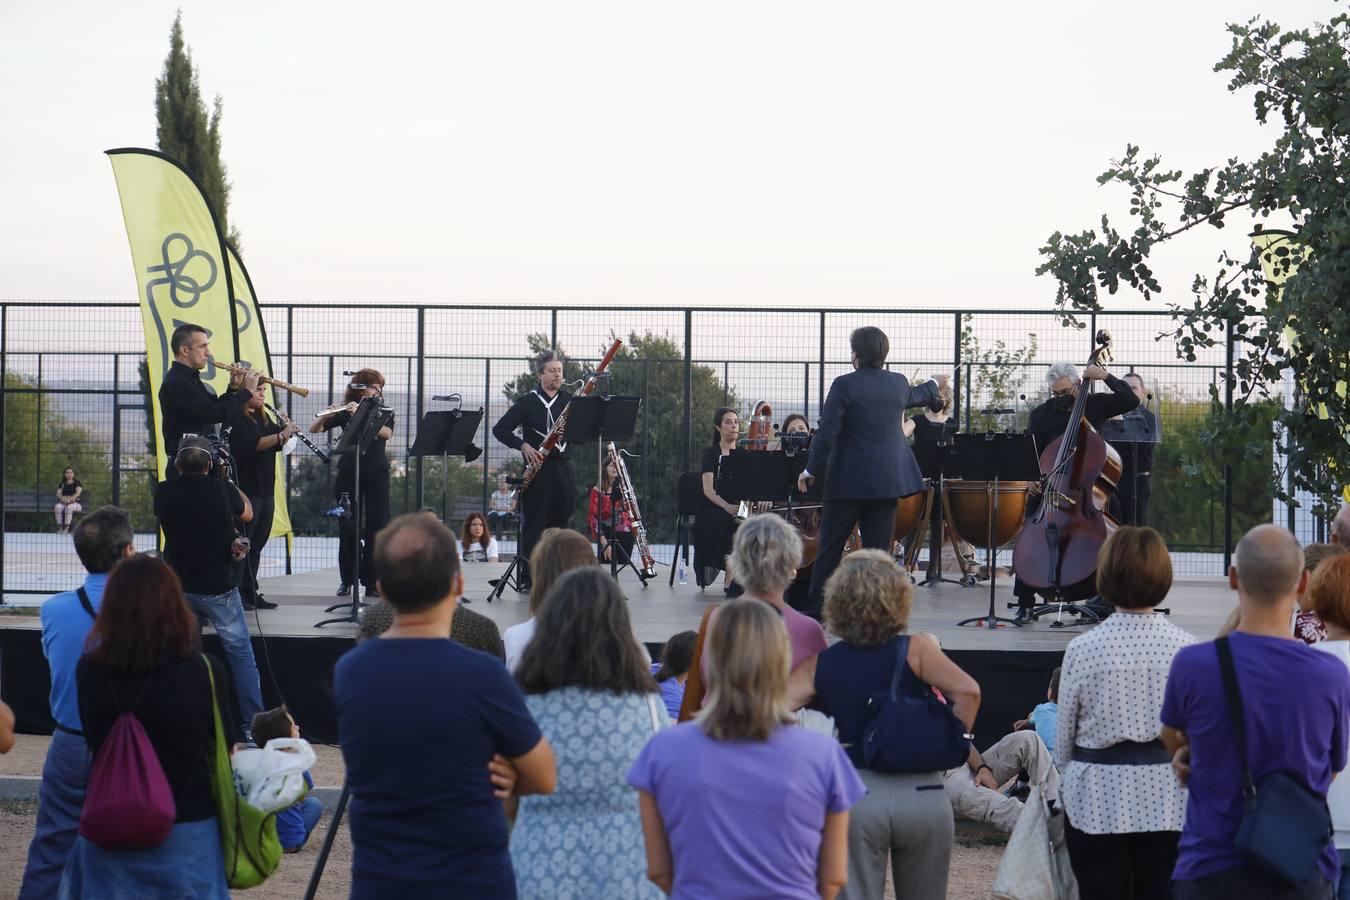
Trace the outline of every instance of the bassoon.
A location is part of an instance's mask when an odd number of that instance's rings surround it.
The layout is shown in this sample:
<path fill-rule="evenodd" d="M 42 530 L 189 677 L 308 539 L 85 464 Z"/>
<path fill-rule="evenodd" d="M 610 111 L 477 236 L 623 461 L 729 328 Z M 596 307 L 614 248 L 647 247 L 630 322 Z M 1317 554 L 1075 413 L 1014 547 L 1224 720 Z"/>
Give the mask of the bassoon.
<path fill-rule="evenodd" d="M 562 441 L 572 400 L 579 396 L 587 396 L 596 388 L 599 378 L 616 355 L 622 344 L 621 340 L 616 339 L 582 389 L 570 399 L 538 450 L 538 455 L 534 463 L 527 463 L 518 485 L 515 490 L 515 494 L 525 494 L 551 455 Z"/>
<path fill-rule="evenodd" d="M 607 447 L 608 462 L 615 467 L 622 502 L 626 508 L 630 519 L 635 548 L 638 552 L 641 564 L 642 574 L 648 577 L 654 577 L 656 573 L 654 559 L 651 552 L 638 504 L 637 497 L 624 461 L 618 452 L 613 442 L 608 442 Z"/>

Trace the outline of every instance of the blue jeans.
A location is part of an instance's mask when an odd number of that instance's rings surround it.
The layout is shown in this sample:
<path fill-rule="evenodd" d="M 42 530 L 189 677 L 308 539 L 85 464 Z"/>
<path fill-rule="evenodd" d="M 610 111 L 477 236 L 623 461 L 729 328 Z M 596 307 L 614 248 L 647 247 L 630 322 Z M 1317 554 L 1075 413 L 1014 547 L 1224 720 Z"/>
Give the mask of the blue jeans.
<path fill-rule="evenodd" d="M 314 797 L 308 795 L 297 804 L 296 808 L 300 813 L 304 827 L 304 836 L 297 845 L 283 847 L 287 851 L 297 851 L 303 847 L 314 830 L 323 814 L 323 806 L 321 801 Z"/>
<path fill-rule="evenodd" d="M 83 737 L 58 730 L 53 734 L 45 760 L 39 790 L 39 802 L 35 833 L 30 846 L 19 897 L 28 900 L 56 897 L 66 862 L 76 838 L 89 775 L 90 759 L 86 741 Z"/>
<path fill-rule="evenodd" d="M 230 900 L 218 820 L 213 816 L 204 820 L 176 823 L 161 846 L 138 851 L 115 851 L 101 849 L 81 836 L 75 843 L 60 884 L 59 900 L 79 900 L 83 898 L 107 898 L 111 900 L 142 900 L 146 898 L 192 898 L 196 900 Z"/>
<path fill-rule="evenodd" d="M 1338 849 L 1338 853 L 1341 869 L 1339 874 L 1336 900 L 1350 900 L 1350 850 Z"/>
<path fill-rule="evenodd" d="M 222 645 L 234 681 L 235 691 L 245 730 L 251 730 L 252 717 L 263 710 L 259 676 L 240 596 L 237 588 L 220 595 L 186 594 L 189 606 L 203 624 L 208 621 L 212 624 Z"/>

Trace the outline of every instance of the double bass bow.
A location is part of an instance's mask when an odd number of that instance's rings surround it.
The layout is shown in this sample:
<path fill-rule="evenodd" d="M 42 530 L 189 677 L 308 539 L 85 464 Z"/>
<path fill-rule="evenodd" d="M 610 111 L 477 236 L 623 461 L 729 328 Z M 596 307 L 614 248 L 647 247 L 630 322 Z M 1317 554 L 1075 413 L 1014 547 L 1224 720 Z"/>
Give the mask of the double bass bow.
<path fill-rule="evenodd" d="M 1099 550 L 1118 524 L 1107 512 L 1107 504 L 1122 475 L 1121 456 L 1101 437 L 1085 416 L 1086 402 L 1091 389 L 1090 380 L 1082 378 L 1065 432 L 1041 452 L 1042 494 L 1040 507 L 1025 525 L 1014 546 L 1013 569 L 1025 584 L 1069 599 L 1094 595 Z M 1110 332 L 1099 330 L 1087 366 L 1102 366 L 1110 360 Z"/>

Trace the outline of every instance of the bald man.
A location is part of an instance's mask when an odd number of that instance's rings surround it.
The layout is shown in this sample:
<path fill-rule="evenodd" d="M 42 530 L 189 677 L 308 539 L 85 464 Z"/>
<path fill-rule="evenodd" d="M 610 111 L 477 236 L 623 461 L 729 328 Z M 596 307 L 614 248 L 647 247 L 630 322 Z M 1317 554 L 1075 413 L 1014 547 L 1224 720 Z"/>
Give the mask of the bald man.
<path fill-rule="evenodd" d="M 1241 613 L 1238 629 L 1218 641 L 1182 648 L 1172 662 L 1161 715 L 1163 741 L 1182 763 L 1189 750 L 1188 807 L 1173 879 L 1173 897 L 1182 900 L 1197 898 L 1330 898 L 1341 867 L 1334 844 L 1329 840 L 1309 881 L 1295 887 L 1276 884 L 1248 865 L 1234 842 L 1243 813 L 1242 771 L 1219 658 L 1225 645 L 1231 657 L 1244 713 L 1247 764 L 1257 785 L 1271 772 L 1283 772 L 1324 798 L 1335 774 L 1345 768 L 1350 737 L 1350 669 L 1336 657 L 1318 652 L 1294 639 L 1289 626 L 1298 594 L 1306 587 L 1303 553 L 1293 534 L 1272 524 L 1251 529 L 1239 542 L 1229 580 L 1238 597 Z"/>

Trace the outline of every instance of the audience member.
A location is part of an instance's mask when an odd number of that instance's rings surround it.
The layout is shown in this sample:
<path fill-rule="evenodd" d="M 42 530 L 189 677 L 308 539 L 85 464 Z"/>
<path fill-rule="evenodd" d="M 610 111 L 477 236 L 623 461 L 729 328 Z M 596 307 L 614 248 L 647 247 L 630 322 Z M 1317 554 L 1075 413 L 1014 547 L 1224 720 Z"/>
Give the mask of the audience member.
<path fill-rule="evenodd" d="M 487 519 L 490 530 L 494 533 L 504 533 L 509 525 L 516 519 L 518 500 L 514 492 L 509 489 L 506 474 L 499 474 L 497 484 L 497 490 L 490 495 Z"/>
<path fill-rule="evenodd" d="M 1027 718 L 1014 723 L 1014 731 L 1033 730 L 1041 737 L 1047 749 L 1054 753 L 1058 713 L 1058 698 L 1061 679 L 1062 667 L 1056 667 L 1052 672 L 1046 696 L 1046 701 L 1034 707 Z"/>
<path fill-rule="evenodd" d="M 900 642 L 905 640 L 914 591 L 912 580 L 881 550 L 859 550 L 846 555 L 825 586 L 824 617 L 830 631 L 841 639 L 819 655 L 814 674 L 815 707 L 834 718 L 838 737 L 867 791 L 850 816 L 848 831 L 848 879 L 842 898 L 878 898 L 883 894 L 889 857 L 897 900 L 945 897 L 953 839 L 953 810 L 943 791 L 942 772 L 885 773 L 868 770 L 862 756 L 863 731 L 873 716 L 871 696 L 889 690 L 896 671 Z M 981 702 L 979 685 L 945 656 L 934 640 L 918 637 L 908 640 L 902 681 L 940 688 L 969 732 Z"/>
<path fill-rule="evenodd" d="M 1325 561 L 1311 578 L 1306 596 L 1310 598 L 1310 607 L 1326 626 L 1326 639 L 1314 645 L 1316 649 L 1332 655 L 1350 670 L 1350 555 L 1342 554 Z M 1335 830 L 1334 843 L 1339 857 L 1340 869 L 1336 887 L 1336 900 L 1350 900 L 1350 780 L 1341 777 L 1334 780 L 1328 792 L 1328 800 Z"/>
<path fill-rule="evenodd" d="M 532 552 L 529 566 L 532 576 L 529 604 L 530 619 L 508 628 L 503 635 L 507 670 L 515 673 L 525 649 L 535 634 L 537 617 L 547 592 L 562 574 L 578 567 L 598 564 L 593 548 L 586 538 L 578 532 L 566 529 L 550 528 L 542 533 Z"/>
<path fill-rule="evenodd" d="M 463 522 L 460 538 L 455 544 L 460 560 L 464 562 L 498 562 L 499 556 L 498 544 L 489 527 L 486 519 L 481 513 L 473 512 L 466 516 Z"/>
<path fill-rule="evenodd" d="M 8 753 L 13 748 L 15 741 L 15 730 L 16 720 L 12 709 L 4 702 L 0 700 L 0 754 Z"/>
<path fill-rule="evenodd" d="M 1175 900 L 1199 898 L 1329 898 L 1340 869 L 1334 845 L 1328 842 L 1313 876 L 1305 884 L 1290 888 L 1276 883 L 1248 864 L 1234 842 L 1244 812 L 1243 769 L 1248 766 L 1257 785 L 1271 772 L 1282 772 L 1316 794 L 1325 795 L 1333 777 L 1345 767 L 1350 709 L 1350 672 L 1331 655 L 1316 652 L 1293 639 L 1289 627 L 1295 600 L 1307 581 L 1301 550 L 1292 533 L 1271 524 L 1253 528 L 1239 541 L 1229 579 L 1238 596 L 1242 616 L 1237 630 L 1227 636 L 1243 704 L 1247 759 L 1239 760 L 1216 647 L 1208 643 L 1182 648 L 1172 662 L 1161 713 L 1162 736 L 1179 769 L 1189 765 L 1187 808 L 1172 889 Z"/>
<path fill-rule="evenodd" d="M 48 747 L 39 788 L 37 820 L 19 896 L 24 899 L 55 897 L 66 860 L 76 836 L 89 773 L 89 754 L 79 709 L 76 673 L 87 637 L 94 624 L 110 573 L 117 562 L 133 553 L 134 531 L 125 511 L 107 505 L 91 512 L 74 527 L 73 543 L 79 559 L 88 573 L 79 589 L 50 597 L 40 608 L 43 650 L 51 675 L 50 712 L 56 726 Z"/>
<path fill-rule="evenodd" d="M 174 572 L 158 558 L 135 555 L 117 564 L 108 579 L 98 615 L 87 641 L 88 651 L 77 667 L 80 715 L 94 763 L 116 720 L 125 712 L 134 712 L 161 765 L 172 794 L 176 815 L 174 825 L 164 843 L 149 849 L 126 851 L 104 849 L 79 836 L 71 849 L 60 886 L 60 897 L 229 898 L 212 784 L 212 767 L 217 739 L 211 689 L 213 685 L 227 745 L 243 736 L 225 667 L 199 651 L 199 629 Z"/>
<path fill-rule="evenodd" d="M 1343 503 L 1333 519 L 1330 538 L 1330 542 L 1350 547 L 1350 503 Z"/>
<path fill-rule="evenodd" d="M 496 623 L 487 616 L 475 612 L 460 601 L 450 625 L 449 638 L 462 646 L 488 654 L 504 662 L 505 654 L 503 639 Z M 363 609 L 358 630 L 357 642 L 380 636 L 394 624 L 395 610 L 382 598 Z"/>
<path fill-rule="evenodd" d="M 1297 599 L 1297 611 L 1294 622 L 1294 636 L 1307 645 L 1315 644 L 1326 639 L 1327 631 L 1308 598 L 1308 591 L 1304 590 Z M 1307 545 L 1304 549 L 1304 568 L 1309 574 L 1310 581 L 1320 565 L 1330 558 L 1350 552 L 1350 548 L 1340 544 L 1329 543 Z"/>
<path fill-rule="evenodd" d="M 552 792 L 556 780 L 552 753 L 511 678 L 497 661 L 448 640 L 463 582 L 451 532 L 432 517 L 413 513 L 397 518 L 376 537 L 374 565 L 380 593 L 394 610 L 394 624 L 378 639 L 365 641 L 339 659 L 333 676 L 339 735 L 351 795 L 352 897 L 516 897 L 501 800 L 513 790 L 518 795 Z M 491 767 L 508 761 L 505 778 Z"/>
<path fill-rule="evenodd" d="M 305 797 L 294 805 L 278 813 L 276 817 L 276 826 L 279 839 L 284 852 L 295 853 L 302 849 L 322 816 L 323 806 L 319 799 L 311 795 Z M 300 729 L 284 704 L 279 707 L 259 713 L 253 718 L 251 727 L 253 742 L 264 749 L 269 741 L 280 738 L 300 738 Z M 315 785 L 311 773 L 306 771 L 303 776 L 307 786 L 312 789 Z"/>
<path fill-rule="evenodd" d="M 848 810 L 863 796 L 865 789 L 840 746 L 829 737 L 788 724 L 794 721 L 785 699 L 792 652 L 783 620 L 769 603 L 738 599 L 719 608 L 706 633 L 709 690 L 707 703 L 698 719 L 664 730 L 649 741 L 628 775 L 629 784 L 638 789 L 650 880 L 667 893 L 678 897 L 834 899 L 847 879 Z"/>
<path fill-rule="evenodd" d="M 1114 607 L 1114 615 L 1069 643 L 1064 655 L 1055 761 L 1064 775 L 1060 796 L 1068 818 L 1066 833 L 1071 863 L 1084 897 L 1127 900 L 1167 900 L 1187 800 L 1170 769 L 1171 755 L 1161 742 L 1159 717 L 1173 656 L 1196 640 L 1155 611 L 1172 587 L 1172 562 L 1163 539 L 1154 529 L 1124 526 L 1109 537 L 1098 554 L 1097 587 L 1103 600 Z"/>
<path fill-rule="evenodd" d="M 239 547 L 234 522 L 236 517 L 246 522 L 252 517 L 248 498 L 229 482 L 210 476 L 213 464 L 211 444 L 202 437 L 184 437 L 173 462 L 182 477 L 156 485 L 153 508 L 164 534 L 164 559 L 178 575 L 189 605 L 202 625 L 208 620 L 214 627 L 228 661 L 244 722 L 251 724 L 252 717 L 263 709 L 259 677 L 238 584 L 240 558 L 231 551 Z"/>
<path fill-rule="evenodd" d="M 530 711 L 553 749 L 557 763 L 557 790 L 551 795 L 523 799 L 511 838 L 511 854 L 520 898 L 589 897 L 661 897 L 661 892 L 643 878 L 645 861 L 636 794 L 624 777 L 651 736 L 670 723 L 656 694 L 656 686 L 632 632 L 626 600 L 615 579 L 598 567 L 584 567 L 565 574 L 555 582 L 540 612 L 538 633 L 525 651 L 516 675 Z"/>
<path fill-rule="evenodd" d="M 678 721 L 680 707 L 682 703 L 686 684 L 692 664 L 697 635 L 695 631 L 683 631 L 668 639 L 662 651 L 660 662 L 652 665 L 652 673 L 660 689 L 666 709 L 672 722 Z"/>
<path fill-rule="evenodd" d="M 75 516 L 84 510 L 81 501 L 83 488 L 73 468 L 67 467 L 63 472 L 62 478 L 55 493 L 56 501 L 54 513 L 59 534 L 69 533 Z"/>

